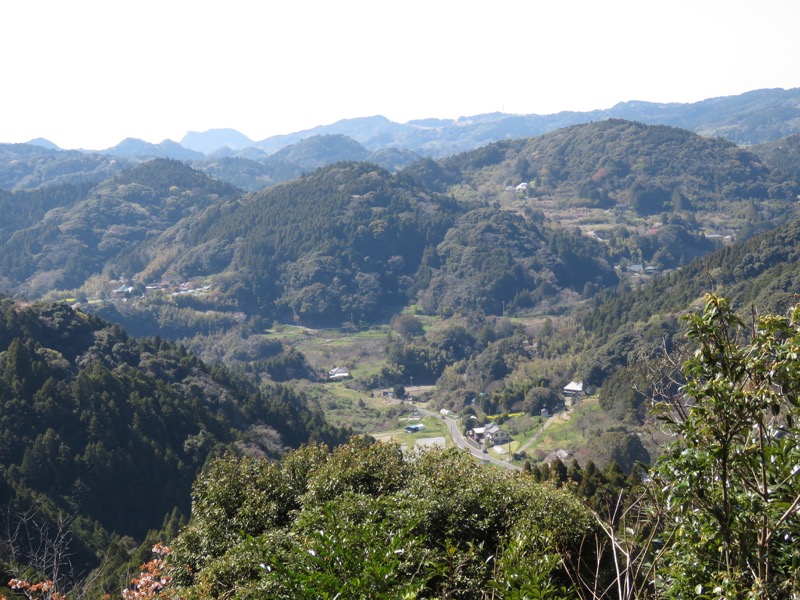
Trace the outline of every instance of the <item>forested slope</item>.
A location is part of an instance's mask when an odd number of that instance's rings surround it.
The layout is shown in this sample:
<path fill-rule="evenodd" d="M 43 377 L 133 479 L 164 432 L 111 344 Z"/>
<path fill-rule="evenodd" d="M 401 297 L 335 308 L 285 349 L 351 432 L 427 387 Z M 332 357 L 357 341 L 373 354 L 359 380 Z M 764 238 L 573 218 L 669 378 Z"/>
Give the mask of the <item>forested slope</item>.
<path fill-rule="evenodd" d="M 683 330 L 680 317 L 700 306 L 706 293 L 712 292 L 727 297 L 736 311 L 749 312 L 752 316 L 770 313 L 782 314 L 797 303 L 800 286 L 800 219 L 795 218 L 785 225 L 731 246 L 724 247 L 675 272 L 659 275 L 637 290 L 611 289 L 600 292 L 593 300 L 593 306 L 581 319 L 586 334 L 595 341 L 591 351 L 584 355 L 583 379 L 592 385 L 605 385 L 600 395 L 608 407 L 618 402 L 627 406 L 622 412 L 631 409 L 642 412 L 645 399 L 643 382 L 655 375 L 651 362 L 663 360 L 665 350 L 679 362 L 685 358 Z M 630 391 L 635 385 L 641 389 L 636 392 Z"/>
<path fill-rule="evenodd" d="M 237 194 L 236 188 L 214 180 L 176 161 L 160 159 L 140 165 L 88 190 L 85 184 L 73 186 L 55 186 L 33 192 L 16 192 L 4 198 L 3 203 L 12 215 L 21 213 L 14 228 L 0 239 L 0 271 L 8 280 L 8 290 L 38 298 L 51 289 L 73 289 L 81 286 L 92 276 L 108 271 L 132 274 L 139 269 L 139 246 L 185 217 L 223 198 Z"/>
<path fill-rule="evenodd" d="M 188 515 L 190 485 L 207 459 L 223 450 L 239 448 L 275 458 L 288 449 L 313 440 L 333 444 L 343 441 L 344 433 L 327 425 L 323 416 L 291 389 L 279 386 L 261 388 L 219 366 L 210 368 L 182 347 L 160 339 L 140 340 L 129 337 L 122 328 L 62 305 L 29 305 L 6 299 L 0 302 L 0 469 L 4 527 L 15 527 L 14 519 L 35 510 L 42 527 L 49 520 L 56 523 L 61 515 L 79 515 L 73 526 L 75 566 L 82 570 L 97 563 L 114 533 L 139 539 L 175 508 Z M 14 545 L 3 537 L 4 553 Z"/>
<path fill-rule="evenodd" d="M 774 176 L 756 155 L 719 138 L 706 138 L 682 129 L 611 119 L 605 121 L 573 126 L 530 139 L 500 142 L 442 160 L 442 165 L 451 173 L 459 173 L 458 182 L 480 191 L 491 185 L 502 188 L 522 181 L 531 183 L 530 196 L 551 195 L 583 205 L 609 206 L 615 202 L 628 203 L 640 214 L 656 214 L 668 208 L 678 209 L 682 207 L 712 208 L 721 200 L 794 198 L 800 187 L 797 181 Z"/>
<path fill-rule="evenodd" d="M 341 163 L 259 193 L 212 207 L 162 237 L 152 246 L 151 261 L 159 261 L 158 250 L 182 248 L 177 260 L 163 266 L 187 278 L 220 274 L 220 281 L 231 281 L 226 293 L 234 295 L 238 304 L 247 310 L 288 320 L 296 317 L 308 324 L 338 324 L 344 320 L 371 321 L 406 303 L 406 291 L 427 246 L 437 244 L 463 209 L 450 198 L 431 193 L 412 182 L 390 174 L 381 168 L 363 163 Z"/>

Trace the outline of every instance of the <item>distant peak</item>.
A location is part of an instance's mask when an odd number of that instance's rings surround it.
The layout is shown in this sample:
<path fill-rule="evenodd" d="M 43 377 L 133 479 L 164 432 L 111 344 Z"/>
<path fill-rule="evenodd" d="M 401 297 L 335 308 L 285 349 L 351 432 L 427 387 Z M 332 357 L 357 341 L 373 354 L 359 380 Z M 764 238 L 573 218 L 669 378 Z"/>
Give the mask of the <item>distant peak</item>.
<path fill-rule="evenodd" d="M 211 129 L 203 132 L 191 131 L 186 134 L 180 142 L 180 146 L 206 154 L 210 154 L 220 149 L 225 148 L 235 150 L 239 150 L 253 145 L 253 141 L 242 133 L 234 129 L 226 128 L 220 129 Z"/>
<path fill-rule="evenodd" d="M 43 147 L 50 150 L 61 150 L 61 148 L 52 142 L 44 138 L 38 137 L 27 142 L 27 144 L 36 146 Z"/>

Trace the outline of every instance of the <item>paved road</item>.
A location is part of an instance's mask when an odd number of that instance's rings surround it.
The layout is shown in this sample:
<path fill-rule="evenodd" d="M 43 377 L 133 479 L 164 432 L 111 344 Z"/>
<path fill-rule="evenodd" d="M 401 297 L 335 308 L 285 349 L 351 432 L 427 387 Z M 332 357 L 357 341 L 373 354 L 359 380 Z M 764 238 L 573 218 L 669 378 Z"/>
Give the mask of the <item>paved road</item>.
<path fill-rule="evenodd" d="M 494 457 L 489 454 L 477 449 L 466 441 L 458 425 L 458 421 L 456 417 L 452 415 L 447 415 L 444 419 L 449 431 L 451 437 L 457 446 L 468 451 L 476 458 L 486 463 L 491 463 L 506 469 L 520 471 L 520 467 Z M 432 416 L 440 419 L 442 415 L 422 408 L 415 404 L 415 406 L 420 413 L 427 416 Z"/>

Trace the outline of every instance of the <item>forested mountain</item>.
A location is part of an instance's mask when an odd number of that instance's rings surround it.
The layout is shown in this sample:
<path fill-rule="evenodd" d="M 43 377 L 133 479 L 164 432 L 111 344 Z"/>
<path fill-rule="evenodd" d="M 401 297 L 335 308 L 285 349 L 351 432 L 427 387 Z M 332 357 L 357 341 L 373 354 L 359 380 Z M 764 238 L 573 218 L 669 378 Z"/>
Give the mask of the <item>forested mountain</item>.
<path fill-rule="evenodd" d="M 313 136 L 284 147 L 268 157 L 264 162 L 268 164 L 276 160 L 288 162 L 297 165 L 305 171 L 309 171 L 338 162 L 355 161 L 370 162 L 391 171 L 396 171 L 418 160 L 420 156 L 412 151 L 395 148 L 382 148 L 372 152 L 351 138 L 340 134 L 327 134 L 329 135 Z"/>
<path fill-rule="evenodd" d="M 252 145 L 270 154 L 276 152 L 282 148 L 299 142 L 312 136 L 344 135 L 371 149 L 376 149 L 386 146 L 392 146 L 409 147 L 402 144 L 389 144 L 373 146 L 370 141 L 375 139 L 394 140 L 399 133 L 408 130 L 406 126 L 391 121 L 385 117 L 376 114 L 376 116 L 345 119 L 332 124 L 289 134 L 277 135 L 255 143 Z"/>
<path fill-rule="evenodd" d="M 96 564 L 114 535 L 128 535 L 139 539 L 175 508 L 188 515 L 189 487 L 208 457 L 235 446 L 272 457 L 312 440 L 333 444 L 343 440 L 342 432 L 328 426 L 320 413 L 308 407 L 303 397 L 284 387 L 261 388 L 221 367 L 210 368 L 180 346 L 159 339 L 139 340 L 129 337 L 122 328 L 61 305 L 29 305 L 5 299 L 0 302 L 0 492 L 3 528 L 32 527 L 22 517 L 34 514 L 40 534 L 57 526 L 60 515 L 80 515 L 71 525 L 73 565 L 79 572 Z M 15 560 L 27 560 L 37 546 L 25 547 L 21 536 L 16 541 L 2 537 L 0 560 L 10 560 L 10 550 L 19 553 Z"/>
<path fill-rule="evenodd" d="M 219 182 L 193 170 L 180 162 L 160 159 L 138 166 L 98 185 L 87 192 L 86 186 L 52 186 L 37 192 L 17 192 L 4 196 L 4 203 L 10 206 L 9 213 L 27 212 L 17 222 L 18 227 L 0 240 L 2 255 L 0 269 L 10 289 L 37 297 L 53 289 L 70 289 L 80 287 L 87 279 L 108 269 L 130 274 L 137 271 L 135 252 L 137 246 L 154 237 L 183 218 L 238 191 L 230 185 Z"/>
<path fill-rule="evenodd" d="M 4 217 L 0 223 L 1 240 L 5 240 L 17 231 L 31 227 L 40 222 L 50 210 L 69 207 L 87 196 L 96 183 L 86 181 L 81 183 L 69 184 L 56 184 L 33 190 L 16 190 L 12 191 L 0 190 L 0 209 Z"/>
<path fill-rule="evenodd" d="M 752 152 L 761 158 L 761 160 L 771 168 L 780 171 L 790 178 L 796 181 L 800 180 L 800 133 L 777 140 L 757 145 L 750 148 Z"/>
<path fill-rule="evenodd" d="M 292 178 L 303 172 L 343 160 L 368 160 L 392 171 L 405 166 L 414 158 L 422 156 L 441 158 L 503 140 L 528 138 L 575 125 L 611 119 L 621 119 L 683 128 L 710 137 L 720 137 L 741 145 L 760 144 L 798 133 L 800 120 L 797 105 L 800 89 L 753 91 L 742 95 L 710 99 L 691 104 L 663 104 L 644 102 L 623 102 L 609 109 L 586 112 L 564 112 L 551 115 L 512 115 L 496 113 L 449 119 L 424 119 L 398 124 L 380 116 L 343 120 L 333 124 L 255 142 L 235 130 L 223 129 L 187 133 L 180 144 L 167 140 L 155 145 L 129 137 L 113 148 L 91 154 L 60 151 L 51 144 L 4 144 L 0 154 L 11 157 L 11 164 L 0 164 L 0 189 L 28 188 L 60 182 L 73 182 L 86 179 L 98 180 L 142 160 L 158 157 L 191 161 L 193 166 L 249 191 Z M 259 166 L 219 162 L 228 157 L 244 158 L 263 164 Z M 269 156 L 283 150 L 297 159 L 279 155 L 271 161 Z M 349 148 L 344 154 L 344 137 L 350 139 Z"/>
<path fill-rule="evenodd" d="M 415 284 L 419 290 L 420 305 L 429 313 L 451 313 L 502 314 L 507 309 L 528 308 L 546 301 L 552 302 L 564 288 L 582 292 L 587 283 L 603 287 L 617 284 L 617 276 L 609 263 L 605 249 L 601 244 L 578 233 L 560 230 L 510 212 L 487 208 L 473 210 L 459 218 L 439 245 L 428 250 L 421 266 L 419 281 Z"/>
<path fill-rule="evenodd" d="M 639 214 L 654 214 L 690 206 L 696 209 L 712 207 L 721 200 L 765 199 L 769 198 L 792 199 L 800 189 L 798 182 L 773 175 L 756 155 L 721 139 L 705 138 L 682 129 L 612 119 L 584 125 L 578 125 L 526 140 L 500 142 L 442 160 L 441 165 L 453 183 L 470 185 L 478 194 L 527 181 L 529 196 L 552 196 L 584 205 L 610 206 L 616 203 L 627 203 Z"/>
<path fill-rule="evenodd" d="M 222 292 L 234 296 L 239 306 L 250 312 L 313 323 L 340 323 L 344 320 L 370 321 L 405 303 L 406 293 L 426 246 L 438 243 L 462 209 L 449 198 L 428 192 L 412 182 L 365 163 L 341 163 L 257 194 L 219 204 L 199 214 L 151 245 L 150 260 L 158 263 L 162 273 L 172 269 L 185 279 L 218 275 L 218 280 L 229 282 Z M 177 248 L 173 262 L 164 262 L 158 252 Z"/>
<path fill-rule="evenodd" d="M 738 95 L 712 98 L 693 103 L 657 103 L 637 101 L 623 102 L 605 111 L 595 111 L 605 118 L 619 118 L 653 124 L 664 124 L 689 130 L 704 136 L 719 137 L 737 144 L 746 145 L 757 144 L 798 133 L 800 111 L 797 104 L 800 88 L 784 89 L 777 88 L 755 90 Z"/>
<path fill-rule="evenodd" d="M 192 162 L 193 167 L 220 181 L 224 181 L 246 191 L 255 192 L 272 185 L 299 177 L 304 173 L 304 169 L 299 165 L 278 159 L 253 159 L 241 156 L 220 156 Z"/>
<path fill-rule="evenodd" d="M 10 190 L 15 189 L 29 189 L 61 183 L 99 182 L 120 171 L 130 167 L 134 164 L 124 159 L 98 154 L 91 154 L 78 151 L 68 151 L 56 150 L 39 145 L 27 144 L 0 144 L 0 189 Z"/>
<path fill-rule="evenodd" d="M 683 358 L 680 346 L 684 344 L 680 318 L 700 305 L 705 294 L 711 291 L 729 298 L 732 306 L 753 316 L 769 313 L 783 314 L 797 303 L 797 293 L 800 288 L 800 219 L 794 218 L 787 224 L 734 245 L 722 248 L 674 272 L 659 275 L 639 289 L 606 289 L 593 298 L 593 307 L 582 319 L 584 329 L 596 342 L 591 351 L 584 356 L 583 379 L 590 385 L 604 385 L 601 395 L 609 408 L 615 403 L 628 404 L 621 412 L 631 409 L 630 402 L 641 410 L 645 395 L 630 392 L 633 385 L 643 388 L 643 382 L 655 374 L 648 361 L 661 359 L 665 350 Z"/>
<path fill-rule="evenodd" d="M 719 221 L 717 214 L 738 215 L 742 238 L 789 214 L 800 185 L 782 171 L 773 171 L 755 155 L 721 139 L 709 139 L 675 128 L 612 120 L 563 129 L 537 138 L 501 142 L 439 161 L 424 158 L 396 175 L 369 163 L 340 163 L 247 196 L 176 161 L 160 159 L 145 163 L 95 187 L 53 187 L 35 192 L 3 193 L 10 216 L 0 267 L 7 288 L 37 298 L 54 289 L 77 290 L 78 297 L 108 299 L 110 280 L 130 278 L 139 297 L 151 283 L 163 290 L 186 281 L 205 286 L 208 293 L 179 298 L 143 299 L 136 306 L 153 324 L 144 330 L 127 320 L 138 333 L 154 333 L 158 325 L 175 336 L 194 336 L 196 316 L 166 317 L 168 305 L 203 313 L 202 322 L 232 325 L 236 314 L 316 325 L 338 325 L 345 321 L 374 322 L 416 300 L 430 313 L 472 312 L 489 315 L 556 302 L 564 289 L 586 295 L 618 281 L 612 265 L 639 260 L 664 268 L 674 268 L 710 251 L 715 245 L 702 231 Z M 591 240 L 581 228 L 561 229 L 552 207 L 629 210 L 641 220 L 660 214 L 660 222 L 634 233 L 623 226 L 609 227 Z M 309 139 L 284 156 L 313 162 L 316 149 L 333 145 L 349 153 L 361 147 L 348 138 L 332 136 Z M 212 163 L 250 171 L 249 177 L 270 178 L 247 159 L 219 158 Z"/>
<path fill-rule="evenodd" d="M 602 337 L 619 330 L 620 326 L 648 321 L 655 315 L 679 315 L 687 312 L 709 289 L 729 298 L 735 306 L 750 307 L 759 312 L 785 312 L 796 300 L 797 291 L 800 287 L 800 220 L 796 218 L 783 226 L 756 236 L 738 244 L 720 249 L 675 272 L 659 276 L 641 289 L 620 294 L 610 291 L 601 294 L 594 300 L 597 307 L 585 321 L 586 327 Z"/>
<path fill-rule="evenodd" d="M 62 150 L 56 144 L 45 138 L 40 137 L 32 139 L 26 142 L 26 144 L 31 145 L 40 146 L 47 149 L 52 150 Z"/>
<path fill-rule="evenodd" d="M 528 307 L 555 296 L 566 287 L 581 292 L 587 282 L 602 286 L 617 282 L 602 246 L 596 241 L 496 209 L 473 210 L 457 220 L 468 209 L 448 197 L 424 190 L 414 178 L 391 174 L 367 163 L 342 163 L 254 195 L 213 206 L 164 234 L 147 249 L 152 277 L 175 271 L 183 280 L 211 277 L 223 285 L 219 291 L 247 313 L 316 325 L 335 325 L 344 321 L 369 322 L 386 317 L 419 294 L 426 309 L 432 312 L 474 311 L 498 314 L 515 300 Z M 172 260 L 165 259 L 168 248 Z"/>
<path fill-rule="evenodd" d="M 201 152 L 191 150 L 171 140 L 165 140 L 158 144 L 152 144 L 136 138 L 127 138 L 115 146 L 102 151 L 103 154 L 114 156 L 139 159 L 168 158 L 178 160 L 188 161 L 201 158 L 204 156 Z"/>
<path fill-rule="evenodd" d="M 293 179 L 317 168 L 344 161 L 364 161 L 376 164 L 390 171 L 395 172 L 419 159 L 419 155 L 407 150 L 387 148 L 371 152 L 352 139 L 343 135 L 329 134 L 318 136 L 313 136 L 283 147 L 273 154 L 269 155 L 252 147 L 238 151 L 226 150 L 220 151 L 205 159 L 191 161 L 192 166 L 218 179 L 232 184 L 244 190 L 255 192 L 265 187 Z"/>
<path fill-rule="evenodd" d="M 353 139 L 343 135 L 326 135 L 324 136 L 313 136 L 291 145 L 285 147 L 270 155 L 270 159 L 277 159 L 296 164 L 305 170 L 308 171 L 337 162 L 352 161 L 358 162 L 366 160 L 370 152 Z"/>

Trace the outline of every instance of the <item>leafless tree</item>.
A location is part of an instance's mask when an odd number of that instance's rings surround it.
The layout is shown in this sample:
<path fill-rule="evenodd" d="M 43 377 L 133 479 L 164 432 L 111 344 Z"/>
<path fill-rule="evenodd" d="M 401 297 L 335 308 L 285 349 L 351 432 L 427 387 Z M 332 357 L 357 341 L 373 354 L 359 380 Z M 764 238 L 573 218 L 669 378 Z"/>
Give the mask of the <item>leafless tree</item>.
<path fill-rule="evenodd" d="M 70 547 L 72 537 L 71 530 L 75 518 L 60 511 L 57 519 L 53 520 L 46 517 L 40 508 L 33 506 L 23 510 L 7 505 L 0 516 L 0 555 L 6 557 L 13 575 L 18 579 L 29 578 L 32 570 L 40 578 L 54 583 L 53 593 L 57 593 L 68 587 L 76 580 L 71 560 Z"/>

